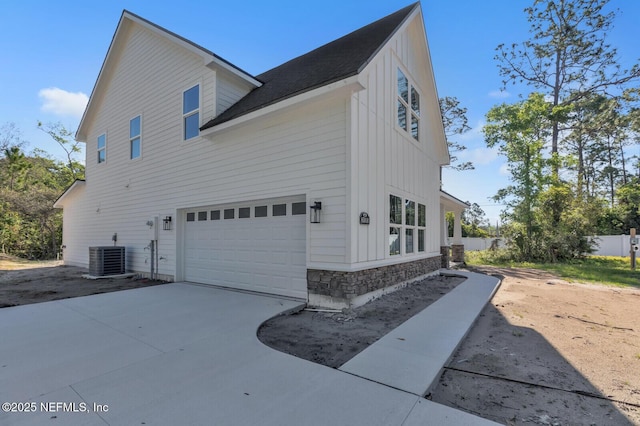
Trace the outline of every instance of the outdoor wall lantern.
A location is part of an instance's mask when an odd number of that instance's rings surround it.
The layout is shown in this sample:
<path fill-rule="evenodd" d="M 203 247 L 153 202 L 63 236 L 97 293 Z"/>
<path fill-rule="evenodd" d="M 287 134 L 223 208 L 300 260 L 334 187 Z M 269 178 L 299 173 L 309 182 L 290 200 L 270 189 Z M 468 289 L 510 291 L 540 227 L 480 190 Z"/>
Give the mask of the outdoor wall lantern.
<path fill-rule="evenodd" d="M 172 217 L 170 216 L 166 216 L 163 220 L 163 230 L 171 230 Z"/>
<path fill-rule="evenodd" d="M 365 212 L 361 212 L 360 215 L 359 220 L 360 218 L 360 224 L 367 225 L 371 224 L 370 223 L 370 218 L 369 214 Z"/>
<path fill-rule="evenodd" d="M 313 205 L 310 206 L 310 223 L 320 223 L 322 204 L 321 202 L 317 201 L 315 201 Z"/>

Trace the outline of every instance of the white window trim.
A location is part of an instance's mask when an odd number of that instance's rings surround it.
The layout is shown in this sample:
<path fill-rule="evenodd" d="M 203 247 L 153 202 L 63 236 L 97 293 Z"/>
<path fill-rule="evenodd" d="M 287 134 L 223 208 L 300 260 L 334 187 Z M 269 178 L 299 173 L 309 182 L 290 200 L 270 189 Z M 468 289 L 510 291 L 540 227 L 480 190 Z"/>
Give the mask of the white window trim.
<path fill-rule="evenodd" d="M 128 146 L 129 154 L 129 159 L 132 161 L 140 160 L 142 158 L 143 148 L 143 118 L 141 113 L 132 117 L 129 121 L 129 142 Z M 140 133 L 135 137 L 131 137 L 131 121 L 139 117 L 140 119 Z M 139 137 L 139 155 L 133 159 L 131 149 L 133 140 Z"/>
<path fill-rule="evenodd" d="M 395 84 L 394 90 L 395 90 L 394 104 L 395 118 L 395 124 L 396 128 L 401 130 L 403 134 L 407 136 L 414 143 L 418 144 L 422 143 L 423 136 L 422 125 L 422 118 L 420 114 L 416 114 L 411 106 L 411 89 L 413 88 L 418 95 L 420 102 L 419 107 L 422 111 L 422 102 L 423 96 L 418 87 L 414 84 L 414 80 L 410 74 L 400 64 L 396 64 L 396 70 L 394 82 Z M 407 80 L 408 101 L 405 102 L 398 92 L 398 71 L 402 72 Z M 402 128 L 399 123 L 398 108 L 398 102 L 402 103 L 406 109 L 406 128 Z M 418 139 L 413 137 L 411 130 L 412 117 L 416 117 L 418 121 Z"/>
<path fill-rule="evenodd" d="M 202 117 L 201 110 L 202 112 L 203 93 L 202 86 L 201 82 L 197 82 L 184 90 L 182 92 L 181 113 L 182 117 L 182 140 L 185 141 L 189 140 L 194 139 L 200 136 L 200 129 L 197 135 L 186 139 L 186 127 L 185 123 L 187 118 L 195 114 L 199 114 L 198 119 L 198 130 L 202 125 Z M 197 86 L 198 88 L 198 105 L 197 109 L 184 113 L 184 97 L 186 92 L 192 89 Z"/>
<path fill-rule="evenodd" d="M 416 257 L 421 256 L 427 253 L 428 229 L 427 224 L 427 203 L 412 195 L 406 195 L 399 191 L 387 192 L 386 203 L 386 218 L 385 222 L 386 226 L 386 240 L 385 253 L 386 259 L 395 259 L 409 257 Z M 390 220 L 390 198 L 392 195 L 401 199 L 401 206 L 402 210 L 401 217 L 401 224 L 393 224 Z M 400 253 L 392 255 L 389 249 L 389 238 L 391 228 L 400 228 Z M 414 202 L 414 225 L 406 225 L 406 200 Z M 406 252 L 406 229 L 413 229 L 413 252 Z M 425 205 L 425 226 L 419 226 L 419 205 Z M 419 251 L 418 236 L 419 230 L 424 230 L 424 236 L 425 242 L 423 251 Z"/>
<path fill-rule="evenodd" d="M 96 154 L 97 154 L 96 161 L 97 164 L 103 164 L 107 162 L 107 132 L 102 132 L 104 133 L 99 134 L 96 140 L 97 145 Z M 104 142 L 104 147 L 100 148 L 99 148 L 98 144 L 98 140 L 103 136 L 104 136 L 105 144 Z M 103 161 L 99 161 L 99 156 L 101 151 L 104 152 L 104 159 Z"/>

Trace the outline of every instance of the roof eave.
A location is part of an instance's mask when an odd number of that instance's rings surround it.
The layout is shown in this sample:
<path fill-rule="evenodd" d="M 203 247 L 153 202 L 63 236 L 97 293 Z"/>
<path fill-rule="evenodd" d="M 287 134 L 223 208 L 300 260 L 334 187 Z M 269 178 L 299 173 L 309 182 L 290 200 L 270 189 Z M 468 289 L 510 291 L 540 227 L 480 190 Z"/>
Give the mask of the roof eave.
<path fill-rule="evenodd" d="M 73 192 L 78 188 L 84 186 L 86 183 L 86 181 L 81 179 L 76 179 L 56 200 L 53 204 L 54 209 L 55 208 L 63 208 L 63 204 L 64 198 L 66 198 L 69 194 Z"/>
<path fill-rule="evenodd" d="M 355 75 L 350 77 L 286 98 L 256 110 L 244 114 L 208 128 L 201 130 L 201 136 L 205 137 L 209 137 L 271 113 L 296 105 L 303 103 L 322 96 L 328 95 L 334 92 L 346 92 L 351 93 L 362 90 L 366 87 L 359 81 L 359 75 Z"/>
<path fill-rule="evenodd" d="M 253 76 L 201 46 L 164 28 L 145 19 L 127 10 L 123 10 L 121 17 L 108 49 L 88 102 L 75 135 L 75 139 L 81 142 L 86 142 L 87 136 L 85 126 L 87 121 L 95 99 L 100 89 L 100 83 L 107 69 L 110 59 L 114 55 L 113 51 L 117 48 L 117 41 L 121 33 L 132 23 L 136 23 L 158 35 L 166 38 L 178 45 L 203 58 L 203 65 L 207 67 L 216 67 L 225 69 L 255 87 L 259 87 L 263 84 Z"/>
<path fill-rule="evenodd" d="M 440 203 L 449 208 L 453 210 L 463 210 L 470 207 L 469 203 L 463 201 L 456 197 L 441 189 L 440 192 Z"/>

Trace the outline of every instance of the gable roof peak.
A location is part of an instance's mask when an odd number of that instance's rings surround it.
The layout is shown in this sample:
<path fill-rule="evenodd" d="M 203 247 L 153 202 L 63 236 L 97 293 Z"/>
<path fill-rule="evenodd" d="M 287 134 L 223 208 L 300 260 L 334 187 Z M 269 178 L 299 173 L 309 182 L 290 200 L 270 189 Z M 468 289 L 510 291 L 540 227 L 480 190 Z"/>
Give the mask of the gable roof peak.
<path fill-rule="evenodd" d="M 373 59 L 419 6 L 419 1 L 365 26 L 261 74 L 255 78 L 264 84 L 255 89 L 221 114 L 203 125 L 201 130 L 205 130 L 297 95 L 334 83 L 359 74 Z"/>

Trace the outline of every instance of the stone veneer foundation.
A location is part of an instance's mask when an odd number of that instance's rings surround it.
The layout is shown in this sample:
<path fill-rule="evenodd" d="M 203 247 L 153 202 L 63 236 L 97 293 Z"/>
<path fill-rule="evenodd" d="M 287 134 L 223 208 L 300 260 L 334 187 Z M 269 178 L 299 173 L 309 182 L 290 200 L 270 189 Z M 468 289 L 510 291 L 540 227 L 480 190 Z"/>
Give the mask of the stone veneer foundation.
<path fill-rule="evenodd" d="M 445 269 L 449 269 L 450 259 L 450 247 L 448 246 L 441 246 L 441 267 Z"/>
<path fill-rule="evenodd" d="M 353 272 L 348 272 L 308 269 L 307 274 L 307 283 L 310 305 L 336 308 L 353 306 L 362 303 L 355 303 L 357 298 L 361 300 L 363 295 L 372 294 L 371 298 L 375 297 L 376 292 L 384 292 L 385 288 L 404 284 L 437 272 L 441 267 L 440 255 L 430 258 Z"/>
<path fill-rule="evenodd" d="M 452 254 L 452 261 L 455 262 L 464 262 L 464 245 L 460 244 L 454 244 L 451 246 Z"/>

